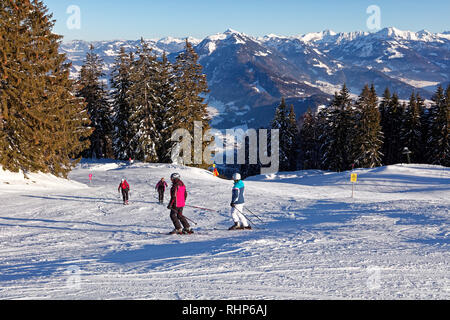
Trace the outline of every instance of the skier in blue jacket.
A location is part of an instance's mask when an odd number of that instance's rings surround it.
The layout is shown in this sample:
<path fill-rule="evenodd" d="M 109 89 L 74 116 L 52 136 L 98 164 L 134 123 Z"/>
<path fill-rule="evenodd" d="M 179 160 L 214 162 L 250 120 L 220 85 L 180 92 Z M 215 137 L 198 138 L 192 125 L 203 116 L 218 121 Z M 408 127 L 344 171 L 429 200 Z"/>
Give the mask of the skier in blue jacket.
<path fill-rule="evenodd" d="M 244 205 L 245 204 L 244 195 L 245 187 L 243 182 L 239 173 L 235 173 L 233 176 L 234 184 L 232 190 L 231 213 L 231 215 L 234 221 L 234 225 L 228 229 L 231 230 L 239 230 L 246 229 L 250 231 L 251 227 L 248 222 L 243 213 Z"/>

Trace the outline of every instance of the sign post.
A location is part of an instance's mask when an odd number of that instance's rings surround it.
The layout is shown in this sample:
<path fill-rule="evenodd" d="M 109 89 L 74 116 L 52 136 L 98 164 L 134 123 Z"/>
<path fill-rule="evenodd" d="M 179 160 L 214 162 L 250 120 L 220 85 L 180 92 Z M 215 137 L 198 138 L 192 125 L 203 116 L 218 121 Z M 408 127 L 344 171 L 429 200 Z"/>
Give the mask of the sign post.
<path fill-rule="evenodd" d="M 352 173 L 351 175 L 352 189 L 352 198 L 354 198 L 354 186 L 357 181 L 357 175 L 356 173 Z"/>
<path fill-rule="evenodd" d="M 404 148 L 402 153 L 406 155 L 408 163 L 409 164 L 411 164 L 410 155 L 412 152 L 408 149 L 410 148 L 406 147 Z"/>

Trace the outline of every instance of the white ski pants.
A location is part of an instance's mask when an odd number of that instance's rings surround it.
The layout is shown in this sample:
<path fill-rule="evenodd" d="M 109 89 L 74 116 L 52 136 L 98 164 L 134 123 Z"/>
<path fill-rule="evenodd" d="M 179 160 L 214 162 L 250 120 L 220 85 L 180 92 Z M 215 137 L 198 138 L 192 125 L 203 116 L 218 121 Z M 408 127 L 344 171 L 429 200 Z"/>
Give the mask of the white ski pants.
<path fill-rule="evenodd" d="M 231 214 L 233 219 L 235 223 L 239 223 L 241 225 L 245 227 L 248 227 L 249 225 L 247 220 L 243 214 L 244 204 L 235 204 L 235 207 L 232 207 L 231 210 Z"/>

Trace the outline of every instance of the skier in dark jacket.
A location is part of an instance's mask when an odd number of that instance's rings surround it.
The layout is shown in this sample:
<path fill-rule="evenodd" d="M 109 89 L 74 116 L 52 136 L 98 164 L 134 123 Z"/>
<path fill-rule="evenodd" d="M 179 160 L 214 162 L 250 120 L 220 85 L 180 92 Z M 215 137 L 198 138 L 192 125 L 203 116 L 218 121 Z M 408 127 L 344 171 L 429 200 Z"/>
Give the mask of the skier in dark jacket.
<path fill-rule="evenodd" d="M 162 204 L 164 203 L 164 195 L 166 187 L 168 187 L 167 183 L 164 180 L 164 178 L 160 178 L 162 179 L 156 184 L 155 189 L 156 190 L 158 191 L 159 199 L 159 203 Z"/>
<path fill-rule="evenodd" d="M 118 190 L 119 192 L 122 191 L 123 200 L 123 204 L 126 205 L 130 204 L 128 203 L 129 193 L 130 187 L 128 183 L 125 179 L 122 179 L 120 184 L 119 185 Z"/>
<path fill-rule="evenodd" d="M 167 208 L 171 210 L 170 217 L 173 223 L 175 228 L 170 234 L 189 234 L 193 233 L 193 232 L 187 220 L 183 215 L 183 209 L 185 206 L 185 202 L 187 198 L 187 193 L 186 188 L 183 182 L 182 182 L 178 173 L 173 173 L 171 177 L 172 184 L 170 192 L 171 198 L 169 204 Z"/>

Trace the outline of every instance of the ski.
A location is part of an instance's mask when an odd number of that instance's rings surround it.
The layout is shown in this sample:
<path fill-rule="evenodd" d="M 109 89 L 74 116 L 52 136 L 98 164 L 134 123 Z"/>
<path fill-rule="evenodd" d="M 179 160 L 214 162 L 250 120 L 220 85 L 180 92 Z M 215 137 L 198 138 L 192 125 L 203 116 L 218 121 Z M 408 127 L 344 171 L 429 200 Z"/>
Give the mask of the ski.
<path fill-rule="evenodd" d="M 162 233 L 162 234 L 167 235 L 171 235 L 175 236 L 177 235 L 181 236 L 197 234 L 198 233 L 197 231 L 193 231 L 191 230 L 190 232 L 184 231 L 180 233 L 174 232 L 173 231 L 171 232 Z"/>
<path fill-rule="evenodd" d="M 195 234 L 198 234 L 196 233 L 180 233 L 182 234 L 177 233 L 173 234 L 175 233 L 172 233 L 168 232 L 170 233 L 165 233 L 165 235 L 174 236 L 187 236 Z"/>

